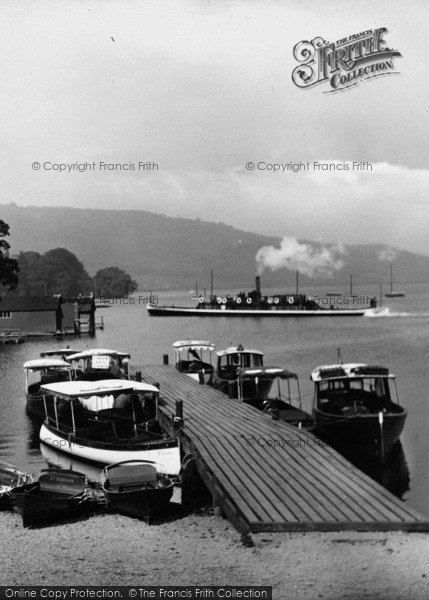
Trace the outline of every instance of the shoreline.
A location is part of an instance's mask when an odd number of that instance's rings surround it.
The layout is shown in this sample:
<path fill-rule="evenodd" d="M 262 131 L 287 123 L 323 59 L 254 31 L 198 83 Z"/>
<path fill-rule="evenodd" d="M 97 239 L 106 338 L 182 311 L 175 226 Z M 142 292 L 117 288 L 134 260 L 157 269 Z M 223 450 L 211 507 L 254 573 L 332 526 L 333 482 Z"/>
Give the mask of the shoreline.
<path fill-rule="evenodd" d="M 24 529 L 19 515 L 3 511 L 0 515 L 0 533 L 3 546 L 0 585 L 13 586 L 58 585 L 135 586 L 162 585 L 222 585 L 273 586 L 273 599 L 294 600 L 321 598 L 330 599 L 393 598 L 403 600 L 427 599 L 429 535 L 422 533 L 391 532 L 267 533 L 252 534 L 253 547 L 243 546 L 240 535 L 227 520 L 218 516 L 192 514 L 173 521 L 152 525 L 116 514 L 100 513 L 83 520 L 37 529 Z"/>

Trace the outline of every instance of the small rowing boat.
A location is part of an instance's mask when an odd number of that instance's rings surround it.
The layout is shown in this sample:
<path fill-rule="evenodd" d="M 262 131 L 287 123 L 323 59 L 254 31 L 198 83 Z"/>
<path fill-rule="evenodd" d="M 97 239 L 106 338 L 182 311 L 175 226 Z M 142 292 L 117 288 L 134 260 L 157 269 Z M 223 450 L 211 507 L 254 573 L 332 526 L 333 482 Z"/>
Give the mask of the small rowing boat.
<path fill-rule="evenodd" d="M 83 514 L 88 505 L 88 498 L 86 490 L 88 484 L 86 476 L 77 472 L 58 469 L 48 469 L 42 471 L 38 481 L 13 488 L 9 495 L 13 510 L 22 516 L 24 527 L 40 526 L 63 520 Z"/>
<path fill-rule="evenodd" d="M 116 511 L 124 515 L 140 519 L 150 523 L 153 517 L 160 515 L 162 511 L 168 504 L 173 492 L 173 481 L 159 471 L 154 462 L 133 460 L 106 466 L 101 473 L 102 489 L 110 506 Z"/>
<path fill-rule="evenodd" d="M 6 462 L 0 462 L 0 510 L 6 510 L 11 508 L 9 497 L 9 494 L 11 490 L 19 486 L 32 482 L 32 476 L 13 465 Z"/>

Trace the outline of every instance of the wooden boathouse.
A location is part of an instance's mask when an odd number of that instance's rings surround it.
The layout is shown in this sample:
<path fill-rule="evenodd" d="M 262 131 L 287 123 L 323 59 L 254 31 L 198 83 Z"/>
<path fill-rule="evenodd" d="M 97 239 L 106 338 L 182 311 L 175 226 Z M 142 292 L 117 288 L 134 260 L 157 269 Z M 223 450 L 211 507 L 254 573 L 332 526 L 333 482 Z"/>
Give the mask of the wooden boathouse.
<path fill-rule="evenodd" d="M 384 531 L 392 530 L 429 531 L 429 520 L 423 517 L 355 467 L 330 447 L 323 444 L 312 434 L 276 420 L 252 407 L 229 398 L 217 390 L 200 384 L 168 365 L 131 367 L 131 375 L 160 386 L 159 417 L 164 428 L 171 434 L 177 430 L 176 401 L 183 402 L 183 426 L 178 431 L 184 452 L 195 455 L 198 472 L 212 495 L 214 504 L 220 507 L 225 515 L 242 534 L 266 531 L 332 531 L 351 530 Z"/>
<path fill-rule="evenodd" d="M 18 296 L 14 295 L 0 296 L 0 325 L 1 329 L 19 330 L 25 335 L 31 336 L 48 335 L 61 335 L 87 333 L 94 334 L 97 325 L 95 315 L 96 306 L 93 295 L 87 296 L 64 297 L 60 294 L 43 296 L 35 295 Z"/>

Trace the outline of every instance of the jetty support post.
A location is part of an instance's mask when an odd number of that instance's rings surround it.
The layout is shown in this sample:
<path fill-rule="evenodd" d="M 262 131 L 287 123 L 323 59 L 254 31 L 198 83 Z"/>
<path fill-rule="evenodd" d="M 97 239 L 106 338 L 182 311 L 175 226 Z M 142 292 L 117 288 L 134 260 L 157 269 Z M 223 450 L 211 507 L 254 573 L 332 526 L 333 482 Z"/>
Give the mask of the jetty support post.
<path fill-rule="evenodd" d="M 168 365 L 169 363 L 169 358 L 168 354 L 164 354 L 163 357 L 163 363 L 164 365 Z"/>

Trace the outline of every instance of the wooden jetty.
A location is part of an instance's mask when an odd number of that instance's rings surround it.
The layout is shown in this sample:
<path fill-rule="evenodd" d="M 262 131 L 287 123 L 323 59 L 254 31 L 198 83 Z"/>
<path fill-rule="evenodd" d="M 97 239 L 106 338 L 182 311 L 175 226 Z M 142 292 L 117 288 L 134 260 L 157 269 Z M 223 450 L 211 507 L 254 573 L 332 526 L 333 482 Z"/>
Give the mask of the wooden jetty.
<path fill-rule="evenodd" d="M 179 433 L 184 452 L 194 454 L 199 474 L 210 491 L 215 505 L 219 507 L 241 533 L 269 531 L 330 531 L 353 530 L 378 531 L 400 530 L 413 531 L 429 531 L 429 521 L 395 497 L 310 433 L 273 419 L 250 406 L 231 399 L 213 388 L 199 384 L 169 365 L 131 367 L 131 374 L 141 373 L 142 380 L 160 385 L 159 417 L 164 428 L 171 434 L 175 428 L 175 401 L 183 401 L 184 424 Z"/>
<path fill-rule="evenodd" d="M 25 342 L 25 336 L 21 329 L 0 329 L 0 343 L 4 344 L 9 343 L 14 343 L 16 344 Z"/>

